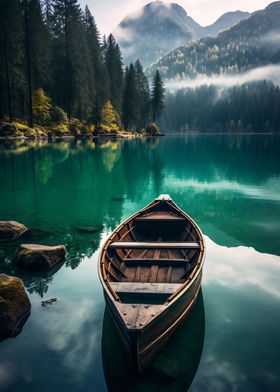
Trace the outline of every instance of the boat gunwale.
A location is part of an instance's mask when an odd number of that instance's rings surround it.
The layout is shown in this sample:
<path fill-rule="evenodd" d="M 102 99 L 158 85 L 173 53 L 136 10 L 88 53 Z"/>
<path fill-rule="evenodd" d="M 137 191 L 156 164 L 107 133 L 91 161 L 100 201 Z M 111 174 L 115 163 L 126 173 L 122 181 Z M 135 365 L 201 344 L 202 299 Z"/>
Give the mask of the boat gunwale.
<path fill-rule="evenodd" d="M 200 251 L 198 260 L 194 269 L 190 275 L 177 291 L 169 297 L 166 300 L 161 306 L 165 306 L 165 310 L 170 307 L 187 291 L 188 291 L 192 284 L 201 272 L 205 258 L 205 248 L 203 235 L 201 230 L 194 220 L 171 199 L 165 201 L 178 211 L 181 214 L 186 217 L 195 228 L 199 236 Z M 162 200 L 155 199 L 145 207 L 139 210 L 134 214 L 129 217 L 112 231 L 104 243 L 98 257 L 98 272 L 101 283 L 105 292 L 113 303 L 116 302 L 120 303 L 120 298 L 113 289 L 107 276 L 103 259 L 109 248 L 110 242 L 117 232 L 119 231 L 141 213 L 162 202 Z M 155 317 L 142 327 L 137 329 L 132 330 L 142 332 L 151 325 L 150 324 L 156 321 L 157 317 Z M 120 314 L 119 318 L 124 325 L 126 329 L 128 329 L 123 319 Z M 119 313 L 118 308 L 117 311 Z"/>

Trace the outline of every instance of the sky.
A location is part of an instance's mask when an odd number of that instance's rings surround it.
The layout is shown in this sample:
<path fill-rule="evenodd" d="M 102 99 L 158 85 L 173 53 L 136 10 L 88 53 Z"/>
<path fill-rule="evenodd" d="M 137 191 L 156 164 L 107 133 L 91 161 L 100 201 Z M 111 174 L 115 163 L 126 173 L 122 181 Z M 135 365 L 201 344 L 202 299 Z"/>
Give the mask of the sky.
<path fill-rule="evenodd" d="M 184 7 L 188 14 L 203 26 L 211 24 L 225 12 L 238 10 L 252 12 L 264 8 L 274 0 L 192 0 L 174 0 L 174 2 Z M 152 1 L 147 0 L 79 0 L 82 6 L 88 5 L 97 22 L 101 34 L 108 34 L 113 31 L 118 24 L 127 14 L 135 11 L 145 5 Z M 165 0 L 164 0 L 164 2 L 170 2 Z"/>

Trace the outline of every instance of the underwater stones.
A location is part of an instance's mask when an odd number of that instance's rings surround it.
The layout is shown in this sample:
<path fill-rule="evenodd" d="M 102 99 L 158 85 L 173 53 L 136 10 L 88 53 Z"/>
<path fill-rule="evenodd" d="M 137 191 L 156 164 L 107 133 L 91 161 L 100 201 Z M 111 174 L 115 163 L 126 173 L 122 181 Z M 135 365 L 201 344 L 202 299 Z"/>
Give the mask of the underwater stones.
<path fill-rule="evenodd" d="M 58 263 L 64 259 L 67 253 L 66 249 L 64 245 L 52 246 L 41 245 L 33 244 L 21 244 L 17 250 L 14 257 L 14 262 L 20 267 L 26 269 L 35 271 L 40 270 L 45 270 L 50 269 Z"/>
<path fill-rule="evenodd" d="M 77 231 L 84 233 L 96 233 L 102 231 L 104 227 L 103 225 L 95 225 L 93 226 L 87 226 L 77 227 Z"/>
<path fill-rule="evenodd" d="M 27 227 L 20 223 L 15 221 L 0 221 L 0 242 L 10 241 L 18 239 L 20 236 L 28 230 Z"/>
<path fill-rule="evenodd" d="M 51 305 L 59 299 L 56 298 L 52 298 L 45 300 L 41 301 L 41 305 L 44 307 Z"/>
<path fill-rule="evenodd" d="M 25 291 L 23 283 L 19 278 L 6 275 L 7 274 L 0 274 L 0 341 L 10 337 L 14 337 L 20 333 L 24 325 L 30 314 L 31 306 L 29 299 Z"/>

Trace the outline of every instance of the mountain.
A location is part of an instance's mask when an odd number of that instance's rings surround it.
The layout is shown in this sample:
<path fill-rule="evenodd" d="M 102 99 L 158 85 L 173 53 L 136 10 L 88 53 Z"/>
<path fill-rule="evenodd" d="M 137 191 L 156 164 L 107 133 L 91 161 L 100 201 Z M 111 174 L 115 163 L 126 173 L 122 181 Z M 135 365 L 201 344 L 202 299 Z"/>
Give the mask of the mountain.
<path fill-rule="evenodd" d="M 235 74 L 270 64 L 275 64 L 280 63 L 280 1 L 272 3 L 263 10 L 253 13 L 249 18 L 242 21 L 228 30 L 221 33 L 216 37 L 208 38 L 204 38 L 173 50 L 155 64 L 151 69 L 151 73 L 157 68 L 165 78 L 173 78 L 179 76 L 185 78 L 194 78 L 199 75 L 228 74 Z"/>
<path fill-rule="evenodd" d="M 197 36 L 197 38 L 203 38 L 201 37 L 211 36 L 213 37 L 217 35 L 221 32 L 229 29 L 244 19 L 248 18 L 251 14 L 248 12 L 243 12 L 238 10 L 238 11 L 226 13 L 219 18 L 211 25 L 202 28 L 202 36 L 200 32 L 200 37 Z"/>
<path fill-rule="evenodd" d="M 193 38 L 187 26 L 187 13 L 183 8 L 176 4 L 167 4 L 160 1 L 155 1 L 145 6 L 135 13 L 128 15 L 119 25 L 113 33 L 122 50 L 126 64 L 139 58 L 143 64 L 147 65 L 152 63 L 162 55 L 165 54 L 170 50 L 187 43 Z"/>
<path fill-rule="evenodd" d="M 228 29 L 241 20 L 248 17 L 248 13 L 239 11 L 227 13 L 220 18 L 212 25 L 205 27 L 200 26 L 194 19 L 190 17 L 184 9 L 179 5 L 175 3 L 167 3 L 160 1 L 155 1 L 148 4 L 134 13 L 127 16 L 118 26 L 113 32 L 113 34 L 119 43 L 123 53 L 126 64 L 139 58 L 144 65 L 151 64 L 170 51 L 193 40 L 208 36 L 213 36 L 222 30 Z"/>

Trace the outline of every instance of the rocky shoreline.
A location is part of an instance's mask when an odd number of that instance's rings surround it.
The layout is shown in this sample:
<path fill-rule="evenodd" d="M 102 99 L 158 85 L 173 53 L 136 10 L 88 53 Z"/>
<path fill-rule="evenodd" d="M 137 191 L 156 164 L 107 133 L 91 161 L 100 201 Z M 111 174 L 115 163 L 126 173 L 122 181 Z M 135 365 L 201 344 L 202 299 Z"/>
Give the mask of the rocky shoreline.
<path fill-rule="evenodd" d="M 15 122 L 13 123 L 5 122 L 1 121 L 0 124 L 0 141 L 15 140 L 63 140 L 80 139 L 111 138 L 132 139 L 143 136 L 142 134 L 134 132 L 118 131 L 119 132 L 114 131 L 110 132 L 102 130 L 90 132 L 82 132 L 78 129 L 71 131 L 64 125 L 51 128 L 44 127 L 40 126 L 35 126 L 33 129 L 24 124 Z"/>

